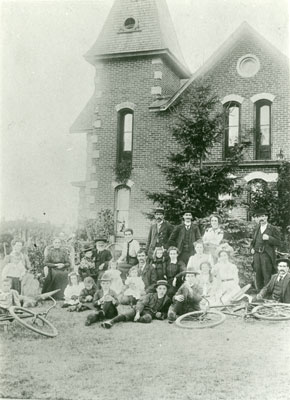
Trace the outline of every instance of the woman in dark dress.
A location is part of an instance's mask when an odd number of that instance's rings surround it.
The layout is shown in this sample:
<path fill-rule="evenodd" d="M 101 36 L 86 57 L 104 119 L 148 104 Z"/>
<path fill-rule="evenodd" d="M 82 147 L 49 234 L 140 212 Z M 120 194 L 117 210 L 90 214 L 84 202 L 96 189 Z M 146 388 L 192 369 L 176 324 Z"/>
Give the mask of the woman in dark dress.
<path fill-rule="evenodd" d="M 49 292 L 60 288 L 60 291 L 55 295 L 55 299 L 63 299 L 64 295 L 64 291 L 68 283 L 68 275 L 70 266 L 70 262 L 68 254 L 66 250 L 61 247 L 61 242 L 59 238 L 55 238 L 53 242 L 53 246 L 49 250 L 45 257 L 44 264 L 45 264 L 44 269 L 45 280 L 43 285 L 42 292 L 43 293 Z"/>

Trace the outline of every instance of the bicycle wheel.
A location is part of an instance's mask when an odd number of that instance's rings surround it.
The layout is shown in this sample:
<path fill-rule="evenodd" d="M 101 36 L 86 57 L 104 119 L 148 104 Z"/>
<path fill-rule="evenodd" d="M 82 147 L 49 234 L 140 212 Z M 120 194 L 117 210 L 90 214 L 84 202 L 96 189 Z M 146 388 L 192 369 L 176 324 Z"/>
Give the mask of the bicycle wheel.
<path fill-rule="evenodd" d="M 255 307 L 252 311 L 252 313 L 256 318 L 265 320 L 278 321 L 283 321 L 290 320 L 290 304 L 279 303 L 269 304 L 259 305 Z"/>
<path fill-rule="evenodd" d="M 47 337 L 53 337 L 57 336 L 58 332 L 56 328 L 46 319 L 42 316 L 32 311 L 22 307 L 13 306 L 9 310 L 10 313 L 15 320 L 20 324 L 26 328 L 32 331 Z"/>
<path fill-rule="evenodd" d="M 224 314 L 218 311 L 212 310 L 208 311 L 196 311 L 187 313 L 182 315 L 176 319 L 176 325 L 182 328 L 191 329 L 197 329 L 208 328 L 216 326 L 224 322 L 225 318 L 226 318 Z"/>

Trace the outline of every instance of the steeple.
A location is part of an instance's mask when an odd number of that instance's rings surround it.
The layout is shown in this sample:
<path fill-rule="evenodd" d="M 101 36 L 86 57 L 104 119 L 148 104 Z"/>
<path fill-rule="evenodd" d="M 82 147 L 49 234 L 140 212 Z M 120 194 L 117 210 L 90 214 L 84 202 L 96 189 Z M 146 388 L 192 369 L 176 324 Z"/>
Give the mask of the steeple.
<path fill-rule="evenodd" d="M 85 55 L 86 60 L 94 65 L 97 60 L 148 55 L 163 55 L 179 72 L 182 77 L 188 77 L 190 74 L 187 68 L 181 52 L 168 8 L 165 0 L 116 0 L 111 10 L 100 34 L 97 40 L 90 50 Z"/>

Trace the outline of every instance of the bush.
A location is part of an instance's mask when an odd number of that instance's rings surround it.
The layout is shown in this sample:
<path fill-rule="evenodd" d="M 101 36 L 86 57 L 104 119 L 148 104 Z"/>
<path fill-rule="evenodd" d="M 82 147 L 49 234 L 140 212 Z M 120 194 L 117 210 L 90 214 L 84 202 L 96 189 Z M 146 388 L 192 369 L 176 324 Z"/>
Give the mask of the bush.
<path fill-rule="evenodd" d="M 90 219 L 86 220 L 84 229 L 87 237 L 85 238 L 83 234 L 81 235 L 82 239 L 86 239 L 90 241 L 94 240 L 99 236 L 104 237 L 107 239 L 114 235 L 114 227 L 115 227 L 113 210 L 109 209 L 102 209 L 98 214 L 97 219 Z"/>

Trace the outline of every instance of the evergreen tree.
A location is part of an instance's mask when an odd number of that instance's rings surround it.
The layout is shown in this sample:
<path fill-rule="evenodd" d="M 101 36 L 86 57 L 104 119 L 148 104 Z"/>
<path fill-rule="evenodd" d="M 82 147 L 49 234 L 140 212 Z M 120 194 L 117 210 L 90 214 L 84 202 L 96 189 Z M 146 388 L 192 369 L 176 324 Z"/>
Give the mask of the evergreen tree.
<path fill-rule="evenodd" d="M 173 223 L 179 222 L 185 208 L 189 208 L 192 212 L 194 218 L 203 218 L 215 211 L 222 206 L 219 195 L 231 194 L 235 196 L 241 193 L 241 188 L 231 176 L 235 171 L 242 156 L 242 146 L 238 144 L 235 145 L 230 156 L 225 162 L 218 166 L 206 165 L 204 162 L 209 155 L 213 147 L 222 140 L 223 129 L 223 122 L 225 118 L 224 112 L 218 112 L 220 103 L 218 97 L 212 94 L 210 86 L 199 82 L 188 89 L 173 112 L 174 116 L 172 130 L 172 134 L 179 146 L 179 150 L 168 155 L 168 165 L 160 167 L 165 175 L 168 189 L 164 192 L 147 193 L 147 197 L 155 203 L 162 205 L 165 209 L 167 220 Z M 233 200 L 227 200 L 226 205 L 233 205 Z"/>

